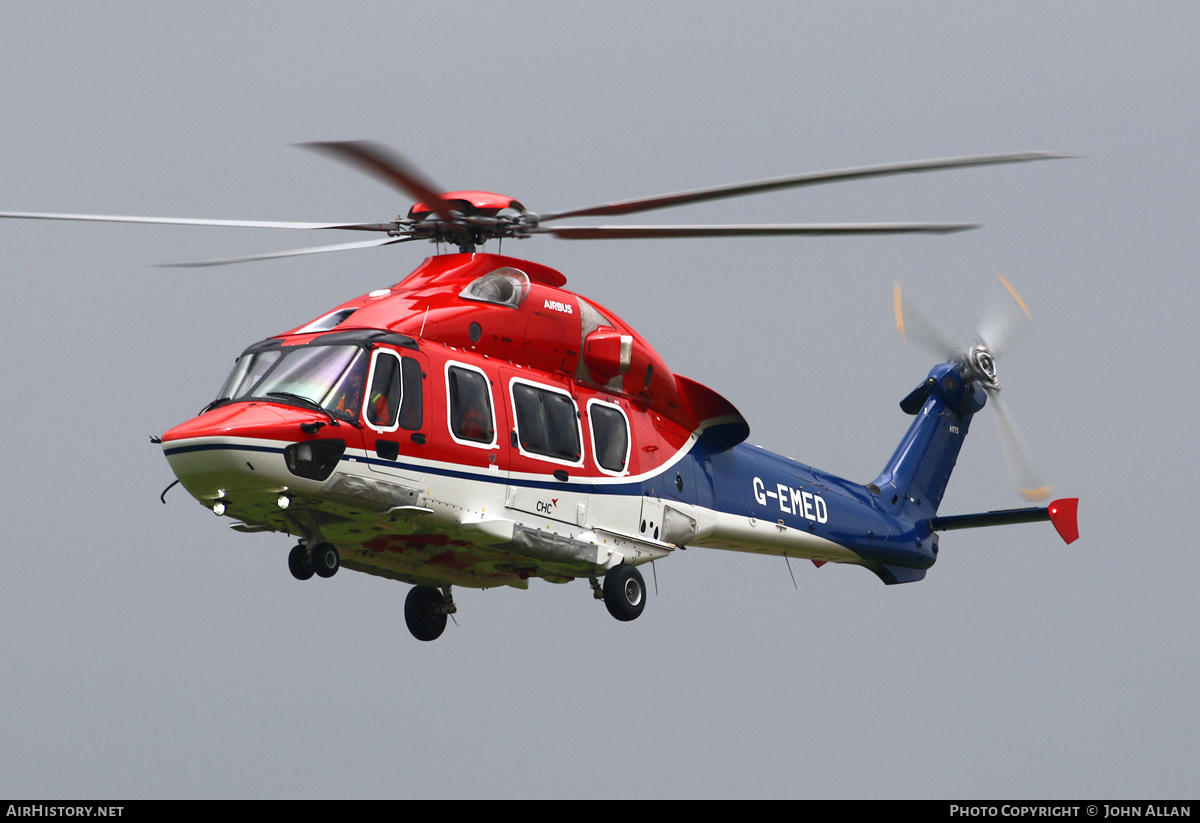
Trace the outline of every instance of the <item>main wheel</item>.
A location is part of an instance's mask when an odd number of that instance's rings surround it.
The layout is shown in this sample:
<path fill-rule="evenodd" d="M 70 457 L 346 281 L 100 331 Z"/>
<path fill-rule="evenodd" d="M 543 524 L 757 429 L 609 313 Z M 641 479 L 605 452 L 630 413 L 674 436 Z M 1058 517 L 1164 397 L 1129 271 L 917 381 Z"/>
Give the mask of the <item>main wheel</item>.
<path fill-rule="evenodd" d="M 406 599 L 404 611 L 407 627 L 415 638 L 422 641 L 431 641 L 440 637 L 446 627 L 447 615 L 439 610 L 445 603 L 445 599 L 438 589 L 427 586 L 415 586 L 409 593 Z"/>
<path fill-rule="evenodd" d="M 308 557 L 308 553 L 306 548 L 302 543 L 293 548 L 289 554 L 288 559 L 288 566 L 291 573 L 297 580 L 308 580 L 313 576 L 314 571 Z"/>
<path fill-rule="evenodd" d="M 312 548 L 311 561 L 313 569 L 317 575 L 323 578 L 328 578 L 336 574 L 340 566 L 340 556 L 336 547 L 329 543 L 320 543 Z"/>
<path fill-rule="evenodd" d="M 605 605 L 612 616 L 621 621 L 631 621 L 640 616 L 645 607 L 646 593 L 643 577 L 634 566 L 622 563 L 609 571 L 605 575 L 603 586 Z"/>

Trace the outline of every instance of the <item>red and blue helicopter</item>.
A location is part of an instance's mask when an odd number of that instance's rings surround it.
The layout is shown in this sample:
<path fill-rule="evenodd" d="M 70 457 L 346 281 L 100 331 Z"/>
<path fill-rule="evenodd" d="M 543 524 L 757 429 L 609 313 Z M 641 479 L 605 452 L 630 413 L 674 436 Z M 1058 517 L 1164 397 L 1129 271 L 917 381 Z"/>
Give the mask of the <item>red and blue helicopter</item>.
<path fill-rule="evenodd" d="M 295 578 L 330 577 L 343 567 L 412 584 L 403 610 L 412 635 L 426 641 L 439 638 L 456 607 L 451 588 L 527 587 L 530 578 L 562 583 L 583 578 L 617 620 L 634 621 L 645 608 L 647 589 L 638 567 L 691 546 L 864 566 L 889 585 L 920 580 L 935 562 L 942 530 L 1049 520 L 1068 544 L 1077 538 L 1077 499 L 1060 499 L 1043 506 L 943 517 L 938 508 L 973 417 L 992 399 L 1020 488 L 1034 500 L 1049 494 L 1033 477 L 1000 399 L 994 361 L 1022 337 L 1029 312 L 1009 286 L 1016 317 L 985 323 L 974 346 L 958 349 L 895 292 L 897 327 L 945 358 L 899 405 L 915 419 L 880 475 L 868 484 L 854 483 L 746 443 L 750 426 L 728 400 L 694 380 L 674 373 L 643 337 L 610 310 L 569 291 L 562 273 L 534 262 L 478 251 L 488 241 L 545 234 L 565 239 L 937 233 L 974 229 L 972 224 L 923 223 L 760 225 L 558 225 L 547 221 L 626 214 L 781 189 L 872 177 L 1048 159 L 1059 155 L 1028 153 L 942 159 L 831 171 L 683 192 L 538 215 L 510 197 L 479 191 L 444 192 L 404 158 L 376 143 L 338 142 L 306 145 L 359 168 L 418 200 L 406 215 L 384 223 L 301 223 L 6 212 L 1 217 L 374 232 L 371 240 L 181 265 L 204 266 L 428 240 L 454 250 L 428 258 L 402 282 L 359 296 L 307 323 L 247 347 L 215 398 L 196 418 L 168 430 L 159 441 L 178 482 L 199 502 L 243 532 L 279 532 L 299 538 L 287 560 Z"/>

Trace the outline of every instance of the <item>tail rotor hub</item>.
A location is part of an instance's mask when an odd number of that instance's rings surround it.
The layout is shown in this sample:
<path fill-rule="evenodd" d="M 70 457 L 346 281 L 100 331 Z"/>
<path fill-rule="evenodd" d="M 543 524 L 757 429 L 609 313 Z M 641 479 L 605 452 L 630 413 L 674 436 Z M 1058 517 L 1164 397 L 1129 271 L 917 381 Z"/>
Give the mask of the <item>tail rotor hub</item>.
<path fill-rule="evenodd" d="M 984 345 L 976 345 L 967 352 L 966 359 L 964 364 L 970 373 L 971 378 L 979 381 L 989 388 L 998 389 L 995 358 L 989 348 Z"/>

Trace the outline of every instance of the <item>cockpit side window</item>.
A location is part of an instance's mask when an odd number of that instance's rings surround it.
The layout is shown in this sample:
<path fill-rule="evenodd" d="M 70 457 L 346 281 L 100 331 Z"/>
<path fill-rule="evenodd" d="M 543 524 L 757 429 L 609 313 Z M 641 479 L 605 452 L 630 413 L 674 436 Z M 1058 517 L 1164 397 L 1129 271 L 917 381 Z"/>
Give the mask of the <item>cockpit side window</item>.
<path fill-rule="evenodd" d="M 402 390 L 399 358 L 392 352 L 381 349 L 373 354 L 373 370 L 364 413 L 367 422 L 373 427 L 383 431 L 394 431 L 397 427 L 397 413 L 401 404 Z"/>
<path fill-rule="evenodd" d="M 413 431 L 420 430 L 423 424 L 423 405 L 422 368 L 420 362 L 410 357 L 402 357 L 402 368 L 403 394 L 399 417 L 400 425 L 404 429 Z"/>
<path fill-rule="evenodd" d="M 373 356 L 373 367 L 364 415 L 367 423 L 379 431 L 394 431 L 398 428 L 414 431 L 421 429 L 423 422 L 422 373 L 421 365 L 414 357 L 401 357 L 388 349 L 378 349 Z"/>

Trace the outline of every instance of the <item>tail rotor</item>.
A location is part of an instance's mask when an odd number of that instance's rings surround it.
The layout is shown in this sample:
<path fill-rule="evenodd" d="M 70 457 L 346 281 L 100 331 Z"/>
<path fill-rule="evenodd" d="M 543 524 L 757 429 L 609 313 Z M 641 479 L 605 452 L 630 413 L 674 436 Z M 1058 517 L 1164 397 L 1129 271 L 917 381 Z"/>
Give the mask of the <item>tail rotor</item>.
<path fill-rule="evenodd" d="M 1026 500 L 1039 501 L 1050 497 L 1051 488 L 1040 480 L 1032 465 L 1007 405 L 1001 398 L 1001 390 L 997 377 L 996 360 L 1014 349 L 1032 331 L 1032 317 L 1025 302 L 1007 280 L 997 271 L 997 277 L 1003 288 L 1002 296 L 990 304 L 978 328 L 976 344 L 966 348 L 954 345 L 934 322 L 902 295 L 901 284 L 895 283 L 893 298 L 896 325 L 901 340 L 914 344 L 941 358 L 956 362 L 964 379 L 977 383 L 986 393 L 993 406 L 1000 431 L 1003 450 L 1016 489 Z M 915 413 L 925 396 L 919 388 L 901 403 L 906 412 Z"/>

